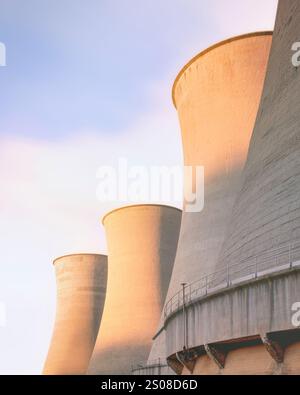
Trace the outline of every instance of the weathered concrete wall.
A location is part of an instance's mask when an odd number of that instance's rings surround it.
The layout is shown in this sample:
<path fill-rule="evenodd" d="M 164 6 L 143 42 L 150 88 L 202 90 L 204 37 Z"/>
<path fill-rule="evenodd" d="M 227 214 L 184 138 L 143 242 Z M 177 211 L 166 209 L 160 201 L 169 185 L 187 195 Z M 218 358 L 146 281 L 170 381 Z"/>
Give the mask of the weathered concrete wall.
<path fill-rule="evenodd" d="M 188 344 L 190 348 L 206 344 L 222 342 L 232 339 L 240 339 L 267 333 L 294 329 L 292 322 L 292 305 L 300 300 L 300 271 L 294 270 L 274 277 L 270 276 L 252 283 L 225 291 L 188 306 L 186 310 L 188 339 Z M 183 349 L 184 341 L 183 312 L 179 311 L 166 323 L 166 351 L 168 356 L 173 354 Z"/>
<path fill-rule="evenodd" d="M 219 256 L 218 267 L 248 258 L 284 244 L 300 240 L 300 136 L 299 132 L 300 112 L 300 71 L 292 65 L 292 44 L 300 39 L 300 2 L 296 0 L 281 0 L 279 5 L 270 58 L 264 90 L 256 124 L 251 141 L 248 158 L 243 175 L 243 181 L 233 211 L 225 242 Z"/>
<path fill-rule="evenodd" d="M 47 358 L 45 364 L 43 373 L 48 375 L 77 374 L 85 374 L 95 345 L 103 310 L 106 292 L 107 276 L 107 257 L 102 255 L 88 254 L 80 254 L 65 256 L 54 260 L 57 285 L 57 309 L 54 330 Z"/>
<path fill-rule="evenodd" d="M 89 369 L 89 374 L 130 374 L 132 365 L 145 361 L 150 351 L 151 340 L 157 326 L 164 302 L 172 270 L 176 252 L 181 220 L 181 210 L 166 206 L 154 205 L 138 205 L 118 209 L 106 215 L 103 221 L 106 233 L 108 245 L 108 280 L 107 297 L 102 322 L 97 341 Z"/>
<path fill-rule="evenodd" d="M 262 90 L 272 38 L 271 33 L 255 33 L 237 37 L 218 44 L 201 53 L 185 66 L 176 79 L 173 89 L 173 99 L 178 111 L 182 135 L 185 164 L 193 166 L 205 166 L 205 202 L 204 211 L 197 213 L 183 212 L 178 249 L 168 293 L 167 300 L 180 290 L 182 281 L 188 283 L 214 271 L 227 228 L 233 204 L 240 186 L 240 176 L 247 156 L 248 146 L 253 128 Z M 150 361 L 164 356 L 164 341 L 161 334 L 154 342 L 149 358 Z"/>
<path fill-rule="evenodd" d="M 283 363 L 276 363 L 271 357 L 263 345 L 257 345 L 249 347 L 245 347 L 229 352 L 226 359 L 226 364 L 224 369 L 220 369 L 215 362 L 214 362 L 206 355 L 201 356 L 197 361 L 193 373 L 195 375 L 276 375 L 280 374 L 287 375 L 300 375 L 300 343 L 298 342 L 288 346 L 285 350 L 285 357 Z M 190 372 L 185 368 L 182 374 L 185 375 L 190 375 Z"/>
<path fill-rule="evenodd" d="M 245 262 L 268 251 L 290 243 L 300 242 L 300 141 L 299 134 L 300 100 L 300 79 L 299 70 L 292 65 L 292 44 L 300 39 L 300 2 L 296 0 L 280 0 L 279 5 L 270 58 L 262 99 L 240 187 L 232 212 L 225 238 L 217 264 L 218 270 L 229 265 Z M 290 272 L 248 284 L 230 291 L 208 298 L 187 308 L 189 347 L 235 339 L 241 339 L 268 332 L 273 333 L 293 329 L 292 320 L 292 305 L 300 300 L 300 275 L 298 271 Z M 283 365 L 267 360 L 262 347 L 242 348 L 230 353 L 224 370 L 218 372 L 224 374 L 244 373 L 257 374 L 270 374 L 277 373 L 300 374 L 299 343 L 287 347 Z M 183 313 L 179 313 L 167 323 L 167 353 L 171 355 L 183 348 Z M 204 357 L 200 357 L 197 363 L 195 374 L 201 370 L 217 373 Z"/>
<path fill-rule="evenodd" d="M 192 281 L 215 270 L 216 261 L 225 235 L 236 194 L 240 187 L 240 177 L 247 155 L 250 138 L 252 133 L 263 87 L 272 38 L 270 33 L 254 33 L 228 40 L 200 54 L 185 67 L 176 80 L 173 89 L 173 96 L 178 112 L 181 127 L 185 165 L 204 166 L 205 176 L 205 199 L 204 210 L 199 213 L 191 213 L 183 212 L 182 223 L 176 259 L 168 296 L 171 296 L 180 289 L 180 283 Z"/>
<path fill-rule="evenodd" d="M 161 360 L 166 364 L 167 363 L 166 359 L 167 355 L 166 346 L 166 333 L 164 329 L 162 329 L 164 325 L 164 318 L 162 313 L 159 323 L 158 328 L 160 330 L 159 334 L 156 334 L 156 338 L 153 340 L 150 352 L 148 358 L 148 363 L 154 360 L 160 359 Z"/>

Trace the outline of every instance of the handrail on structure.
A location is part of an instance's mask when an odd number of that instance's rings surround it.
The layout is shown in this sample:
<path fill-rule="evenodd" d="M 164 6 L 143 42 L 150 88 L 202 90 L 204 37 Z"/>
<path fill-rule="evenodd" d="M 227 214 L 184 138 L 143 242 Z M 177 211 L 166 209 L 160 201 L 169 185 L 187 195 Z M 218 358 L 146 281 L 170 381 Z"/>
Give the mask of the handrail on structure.
<path fill-rule="evenodd" d="M 142 362 L 132 366 L 132 372 L 148 369 L 146 368 L 153 368 L 157 367 L 159 368 L 164 367 L 168 367 L 167 363 L 162 363 L 162 360 L 159 358 L 157 359 L 145 362 Z"/>
<path fill-rule="evenodd" d="M 217 271 L 207 275 L 193 282 L 187 284 L 184 289 L 177 292 L 166 304 L 164 310 L 164 317 L 165 321 L 170 315 L 184 306 L 196 300 L 201 297 L 204 297 L 219 290 L 222 290 L 243 282 L 253 280 L 266 275 L 274 273 L 278 271 L 289 269 L 300 266 L 300 242 L 295 242 L 265 252 L 261 254 L 244 260 L 235 264 L 227 266 Z"/>

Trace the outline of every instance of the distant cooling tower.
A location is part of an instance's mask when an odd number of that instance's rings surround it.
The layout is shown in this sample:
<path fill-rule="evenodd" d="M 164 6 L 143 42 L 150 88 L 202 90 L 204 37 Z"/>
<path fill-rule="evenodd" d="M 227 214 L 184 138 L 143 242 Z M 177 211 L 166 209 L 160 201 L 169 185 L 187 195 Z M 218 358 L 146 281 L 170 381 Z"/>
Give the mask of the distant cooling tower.
<path fill-rule="evenodd" d="M 45 364 L 43 373 L 49 375 L 61 375 L 66 374 L 70 375 L 81 374 L 85 374 L 93 351 L 98 332 L 105 300 L 107 277 L 107 257 L 102 255 L 88 254 L 77 254 L 75 255 L 70 255 L 59 258 L 54 261 L 57 284 L 57 310 L 54 330 L 47 358 Z"/>
<path fill-rule="evenodd" d="M 185 165 L 196 166 L 204 166 L 205 174 L 205 199 L 203 212 L 183 212 L 181 229 L 177 253 L 167 299 L 169 299 L 181 289 L 181 283 L 190 283 L 214 271 L 219 253 L 228 227 L 233 204 L 240 186 L 241 174 L 246 158 L 250 139 L 253 129 L 263 86 L 272 38 L 271 32 L 264 32 L 244 35 L 224 41 L 202 52 L 190 61 L 179 74 L 173 86 L 173 101 L 178 111 L 182 134 Z M 149 361 L 165 357 L 165 334 L 162 330 L 156 339 L 149 357 Z M 166 307 L 170 310 L 176 309 L 178 302 L 176 298 L 174 306 L 169 303 Z M 182 336 L 178 341 L 184 342 Z"/>
<path fill-rule="evenodd" d="M 106 215 L 103 220 L 107 238 L 108 248 L 108 277 L 107 298 L 100 330 L 88 373 L 93 374 L 130 374 L 133 366 L 146 359 L 150 350 L 152 337 L 158 324 L 172 270 L 177 247 L 181 218 L 181 211 L 172 207 L 157 205 L 137 205 L 121 208 L 113 211 Z"/>
<path fill-rule="evenodd" d="M 221 245 L 214 243 L 215 226 L 225 210 L 216 210 L 206 228 L 210 232 L 212 244 L 216 246 L 216 255 L 205 255 L 208 264 L 203 265 L 202 252 L 198 256 L 198 265 L 206 267 L 206 271 L 200 273 L 198 280 L 186 278 L 188 283 L 183 291 L 167 302 L 164 317 L 168 363 L 179 373 L 208 374 L 300 374 L 300 336 L 298 314 L 300 295 L 300 141 L 299 133 L 300 117 L 300 78 L 299 69 L 292 61 L 294 43 L 299 42 L 300 26 L 300 0 L 280 0 L 268 69 L 263 93 L 244 171 L 236 189 L 235 198 L 229 208 Z M 178 249 L 178 256 L 189 251 L 187 242 L 183 250 L 181 240 Z M 193 122 L 193 107 L 189 104 L 187 120 Z M 217 197 L 227 202 L 228 194 L 224 195 L 218 190 Z M 207 209 L 213 199 L 209 192 L 206 196 Z M 204 235 L 198 231 L 199 244 L 203 246 Z M 220 100 L 227 100 L 226 94 L 220 90 Z M 189 260 L 185 259 L 187 272 L 190 268 Z M 237 76 L 230 67 L 226 72 Z M 205 277 L 211 270 L 212 264 L 215 272 Z M 240 131 L 246 130 L 241 123 Z M 221 109 L 217 115 L 222 119 Z M 174 271 L 178 268 L 176 259 Z M 190 78 L 187 74 L 186 81 Z"/>

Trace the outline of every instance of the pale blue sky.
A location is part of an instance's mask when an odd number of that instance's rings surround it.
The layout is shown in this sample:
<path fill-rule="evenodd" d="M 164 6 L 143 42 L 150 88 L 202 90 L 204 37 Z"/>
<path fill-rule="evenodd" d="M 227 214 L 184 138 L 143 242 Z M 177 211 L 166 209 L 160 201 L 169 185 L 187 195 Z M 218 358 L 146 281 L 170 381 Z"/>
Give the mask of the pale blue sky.
<path fill-rule="evenodd" d="M 7 325 L 0 329 L 0 373 L 37 374 L 41 372 L 51 333 L 55 308 L 55 281 L 51 260 L 61 254 L 83 251 L 100 253 L 106 250 L 104 234 L 99 219 L 111 206 L 99 204 L 96 198 L 96 171 L 99 166 L 116 163 L 118 156 L 126 157 L 135 165 L 174 165 L 182 163 L 181 143 L 177 115 L 171 103 L 171 85 L 178 71 L 191 57 L 211 44 L 234 35 L 273 28 L 277 0 L 16 0 L 0 0 L 0 42 L 5 43 L 7 50 L 7 67 L 0 67 L 0 177 L 1 183 L 0 206 L 0 248 L 2 261 L 0 271 L 0 302 L 5 303 L 7 311 Z"/>
<path fill-rule="evenodd" d="M 164 0 L 160 2 L 151 0 L 138 1 L 134 0 L 63 0 L 59 1 L 33 0 L 26 1 L 2 0 L 0 17 L 1 39 L 8 48 L 8 66 L 1 76 L 3 103 L 0 110 L 0 133 L 13 132 L 20 135 L 51 139 L 69 134 L 85 128 L 100 129 L 108 133 L 116 132 L 136 117 L 137 112 L 143 111 L 150 106 L 147 90 L 148 82 L 164 79 L 186 51 L 185 41 L 199 40 L 200 31 L 205 32 L 205 37 L 213 39 L 214 34 L 220 30 L 210 17 L 213 7 L 208 5 L 212 2 L 188 0 Z M 206 13 L 201 13 L 201 3 L 206 3 Z"/>

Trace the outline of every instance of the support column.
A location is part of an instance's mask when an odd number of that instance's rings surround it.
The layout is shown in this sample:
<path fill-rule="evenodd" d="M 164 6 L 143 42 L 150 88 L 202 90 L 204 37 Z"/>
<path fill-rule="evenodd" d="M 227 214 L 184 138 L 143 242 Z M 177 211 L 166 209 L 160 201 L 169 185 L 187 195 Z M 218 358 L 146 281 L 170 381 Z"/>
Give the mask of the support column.
<path fill-rule="evenodd" d="M 215 345 L 213 345 L 205 344 L 204 347 L 207 354 L 213 362 L 215 362 L 220 369 L 224 369 L 225 365 L 225 362 L 227 354 Z"/>
<path fill-rule="evenodd" d="M 277 340 L 276 341 L 270 338 L 270 335 L 266 334 L 262 334 L 264 335 L 261 335 L 261 339 L 267 351 L 274 360 L 278 363 L 283 363 L 284 359 L 284 348 L 282 344 Z"/>

